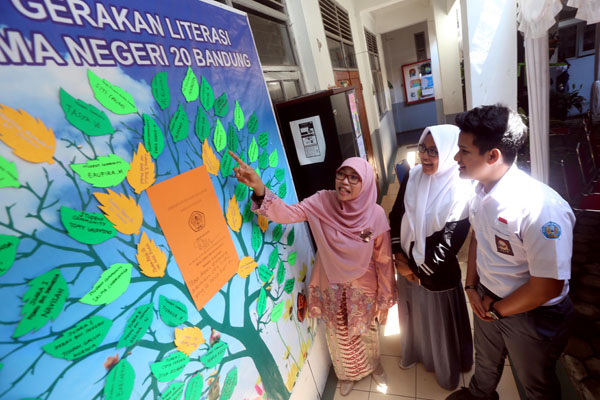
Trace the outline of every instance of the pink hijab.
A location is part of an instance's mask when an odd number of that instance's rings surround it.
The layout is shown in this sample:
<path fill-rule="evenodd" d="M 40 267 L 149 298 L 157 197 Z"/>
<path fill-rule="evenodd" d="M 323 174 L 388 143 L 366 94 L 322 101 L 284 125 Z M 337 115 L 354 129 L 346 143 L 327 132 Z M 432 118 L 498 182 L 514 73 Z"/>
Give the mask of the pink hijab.
<path fill-rule="evenodd" d="M 373 170 L 368 162 L 361 158 L 355 157 L 345 160 L 339 168 L 350 167 L 361 177 L 362 185 L 361 191 L 355 200 L 341 202 L 338 198 L 335 190 L 323 190 L 299 203 L 304 209 L 318 248 L 317 258 L 321 263 L 330 283 L 342 283 L 349 282 L 362 276 L 368 268 L 372 256 L 374 239 L 390 229 L 384 210 L 376 203 L 377 195 Z"/>

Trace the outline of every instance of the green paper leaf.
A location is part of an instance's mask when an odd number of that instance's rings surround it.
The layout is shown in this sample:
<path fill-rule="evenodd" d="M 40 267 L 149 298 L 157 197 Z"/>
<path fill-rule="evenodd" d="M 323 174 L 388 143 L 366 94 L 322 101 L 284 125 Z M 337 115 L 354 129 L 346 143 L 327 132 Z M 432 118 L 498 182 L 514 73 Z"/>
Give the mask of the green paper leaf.
<path fill-rule="evenodd" d="M 115 300 L 126 291 L 130 284 L 132 264 L 126 263 L 116 263 L 102 273 L 100 278 L 94 285 L 92 289 L 82 298 L 79 301 L 86 304 L 95 305 L 108 304 Z"/>
<path fill-rule="evenodd" d="M 180 104 L 176 112 L 170 120 L 169 129 L 171 133 L 174 142 L 176 143 L 186 138 L 188 134 L 189 126 L 189 121 L 187 113 Z"/>
<path fill-rule="evenodd" d="M 172 382 L 168 387 L 161 395 L 160 398 L 162 400 L 180 400 L 184 392 L 184 383 L 182 382 Z"/>
<path fill-rule="evenodd" d="M 262 243 L 262 233 L 259 226 L 253 223 L 252 230 L 251 243 L 253 248 L 256 253 L 260 247 Z"/>
<path fill-rule="evenodd" d="M 237 128 L 238 131 L 242 130 L 244 126 L 244 114 L 237 100 L 235 101 L 234 116 L 234 123 Z"/>
<path fill-rule="evenodd" d="M 297 252 L 291 252 L 288 257 L 288 262 L 291 266 L 295 265 L 297 257 Z"/>
<path fill-rule="evenodd" d="M 0 276 L 7 272 L 13 264 L 16 258 L 17 250 L 20 240 L 20 238 L 10 235 L 4 235 L 0 234 Z"/>
<path fill-rule="evenodd" d="M 284 287 L 284 291 L 289 294 L 292 293 L 292 292 L 294 288 L 295 278 L 289 278 L 285 283 Z"/>
<path fill-rule="evenodd" d="M 263 282 L 267 282 L 272 278 L 273 274 L 273 272 L 265 265 L 263 264 L 259 266 L 258 271 L 259 277 Z"/>
<path fill-rule="evenodd" d="M 129 400 L 133 390 L 135 377 L 135 372 L 132 366 L 126 359 L 121 359 L 116 365 L 112 367 L 107 376 L 104 389 L 105 400 Z"/>
<path fill-rule="evenodd" d="M 160 107 L 161 110 L 168 108 L 170 104 L 170 93 L 168 85 L 168 72 L 158 72 L 154 77 L 151 84 L 152 92 L 154 98 Z"/>
<path fill-rule="evenodd" d="M 243 161 L 246 163 L 247 163 L 246 153 L 243 151 L 242 151 L 239 156 L 242 160 Z"/>
<path fill-rule="evenodd" d="M 154 312 L 152 303 L 137 307 L 133 314 L 129 317 L 123 333 L 117 345 L 117 348 L 126 347 L 133 345 L 141 339 L 151 325 L 153 321 Z"/>
<path fill-rule="evenodd" d="M 234 128 L 231 124 L 229 124 L 227 134 L 227 145 L 228 149 L 236 153 L 237 153 L 238 147 L 238 138 Z"/>
<path fill-rule="evenodd" d="M 269 156 L 269 166 L 273 168 L 277 167 L 278 163 L 278 156 L 277 149 L 274 149 Z"/>
<path fill-rule="evenodd" d="M 220 170 L 221 174 L 223 177 L 227 177 L 231 175 L 233 171 L 234 161 L 230 154 L 226 151 L 223 155 L 220 162 Z"/>
<path fill-rule="evenodd" d="M 64 206 L 60 207 L 61 220 L 70 237 L 84 244 L 98 244 L 103 242 L 116 236 L 116 230 L 110 221 L 105 217 L 103 213 L 94 213 L 75 210 Z"/>
<path fill-rule="evenodd" d="M 55 357 L 70 360 L 74 360 L 82 357 L 94 351 L 102 342 L 106 336 L 112 325 L 112 320 L 96 315 L 78 322 L 73 328 L 68 330 L 59 338 L 41 347 L 45 352 Z"/>
<path fill-rule="evenodd" d="M 282 168 L 277 168 L 275 171 L 274 175 L 277 180 L 278 181 L 280 182 L 284 180 L 285 178 L 285 170 Z"/>
<path fill-rule="evenodd" d="M 191 359 L 183 353 L 176 351 L 160 361 L 152 364 L 150 366 L 152 373 L 159 382 L 168 382 L 177 378 Z"/>
<path fill-rule="evenodd" d="M 283 261 L 280 261 L 277 273 L 277 281 L 280 286 L 284 281 L 285 277 L 285 267 Z"/>
<path fill-rule="evenodd" d="M 234 191 L 237 201 L 240 202 L 246 199 L 247 196 L 249 191 L 248 187 L 244 184 L 240 182 L 238 183 L 237 183 Z"/>
<path fill-rule="evenodd" d="M 257 313 L 259 317 L 263 315 L 265 311 L 267 298 L 266 292 L 264 288 L 262 288 L 261 287 L 259 296 L 257 302 Z"/>
<path fill-rule="evenodd" d="M 106 108 L 116 114 L 121 115 L 131 114 L 138 112 L 137 107 L 133 98 L 128 92 L 113 84 L 99 77 L 92 71 L 88 69 L 88 77 L 90 85 L 96 99 Z"/>
<path fill-rule="evenodd" d="M 235 367 L 229 371 L 227 375 L 222 389 L 221 396 L 219 400 L 229 400 L 231 397 L 236 386 L 238 377 L 237 372 L 237 367 Z"/>
<path fill-rule="evenodd" d="M 283 311 L 284 307 L 284 303 L 280 302 L 274 306 L 271 312 L 271 320 L 272 322 L 276 322 L 281 318 Z"/>
<path fill-rule="evenodd" d="M 205 367 L 209 369 L 213 368 L 219 364 L 224 356 L 227 350 L 228 346 L 224 341 L 220 341 L 213 345 L 210 349 L 205 355 L 200 358 L 200 360 Z"/>
<path fill-rule="evenodd" d="M 206 114 L 199 105 L 198 107 L 196 117 L 195 127 L 195 131 L 198 138 L 202 143 L 209 136 L 211 125 L 210 127 L 210 122 Z"/>
<path fill-rule="evenodd" d="M 35 278 L 28 283 L 29 288 L 23 296 L 23 300 L 24 304 L 21 310 L 23 317 L 19 323 L 13 335 L 14 338 L 20 337 L 32 331 L 36 331 L 43 327 L 50 320 L 55 320 L 62 310 L 69 293 L 67 284 L 59 269 L 53 269 Z M 0 250 L 0 260 L 2 260 L 4 255 Z"/>
<path fill-rule="evenodd" d="M 272 270 L 276 267 L 279 260 L 279 254 L 277 246 L 275 246 L 271 253 L 270 252 L 268 263 L 268 267 Z"/>
<path fill-rule="evenodd" d="M 185 392 L 185 400 L 200 400 L 202 394 L 203 384 L 202 374 L 198 373 L 192 377 L 188 382 Z"/>
<path fill-rule="evenodd" d="M 213 106 L 214 102 L 214 93 L 212 88 L 208 82 L 207 82 L 204 77 L 201 78 L 200 97 L 200 101 L 202 105 L 206 111 L 210 110 Z"/>
<path fill-rule="evenodd" d="M 65 117 L 73 126 L 89 136 L 97 136 L 114 133 L 114 129 L 109 119 L 104 112 L 96 107 L 81 100 L 73 97 L 61 87 L 59 91 L 60 104 L 65 114 Z"/>
<path fill-rule="evenodd" d="M 155 159 L 159 157 L 162 152 L 164 148 L 165 142 L 164 136 L 162 131 L 158 125 L 151 117 L 146 114 L 143 114 L 144 128 L 144 145 L 146 149 L 151 155 Z"/>
<path fill-rule="evenodd" d="M 287 242 L 288 246 L 292 246 L 294 242 L 295 236 L 294 228 L 292 227 L 291 231 L 290 232 L 287 237 Z"/>
<path fill-rule="evenodd" d="M 268 132 L 262 132 L 258 137 L 258 145 L 264 149 L 266 149 L 267 146 L 269 142 L 269 136 Z"/>
<path fill-rule="evenodd" d="M 256 133 L 258 125 L 258 120 L 256 114 L 256 112 L 253 112 L 249 119 L 247 123 L 248 131 L 248 132 L 252 134 Z"/>
<path fill-rule="evenodd" d="M 287 192 L 287 187 L 286 182 L 283 182 L 279 187 L 278 192 L 278 196 L 283 199 L 286 196 Z"/>
<path fill-rule="evenodd" d="M 273 241 L 278 242 L 280 239 L 282 235 L 283 229 L 282 230 L 282 225 L 279 224 L 275 226 L 274 230 L 273 228 L 272 238 L 273 236 Z"/>
<path fill-rule="evenodd" d="M 0 188 L 5 187 L 13 187 L 17 188 L 21 186 L 18 180 L 18 173 L 15 162 L 11 162 L 0 156 Z"/>
<path fill-rule="evenodd" d="M 254 214 L 251 209 L 251 202 L 248 202 L 244 208 L 244 211 L 242 216 L 243 218 L 243 222 L 248 222 L 252 220 L 254 215 Z"/>
<path fill-rule="evenodd" d="M 252 140 L 248 150 L 248 158 L 251 163 L 256 161 L 258 156 L 258 148 L 255 137 L 254 139 L 253 137 Z"/>
<path fill-rule="evenodd" d="M 218 152 L 222 151 L 225 147 L 227 142 L 226 135 L 224 128 L 220 120 L 218 118 L 217 120 L 213 136 L 213 143 L 215 148 Z"/>
<path fill-rule="evenodd" d="M 188 66 L 185 77 L 183 81 L 181 90 L 187 102 L 195 101 L 198 97 L 199 93 L 199 86 L 197 78 L 192 69 Z"/>
<path fill-rule="evenodd" d="M 224 117 L 228 112 L 228 101 L 227 96 L 225 92 L 223 92 L 222 95 L 217 98 L 214 103 L 214 110 L 215 114 L 219 117 Z"/>
<path fill-rule="evenodd" d="M 268 153 L 265 151 L 261 153 L 258 158 L 258 166 L 259 168 L 264 170 L 265 169 L 268 167 L 268 159 L 269 161 Z"/>
<path fill-rule="evenodd" d="M 159 313 L 161 318 L 165 324 L 172 327 L 176 327 L 186 321 L 188 317 L 187 307 L 182 303 L 176 300 L 169 299 L 162 295 L 161 295 L 159 299 Z"/>
<path fill-rule="evenodd" d="M 107 156 L 100 156 L 83 164 L 70 164 L 71 169 L 77 173 L 81 179 L 95 187 L 104 188 L 115 186 L 120 184 L 125 178 L 130 168 L 130 164 L 115 154 L 110 154 Z"/>

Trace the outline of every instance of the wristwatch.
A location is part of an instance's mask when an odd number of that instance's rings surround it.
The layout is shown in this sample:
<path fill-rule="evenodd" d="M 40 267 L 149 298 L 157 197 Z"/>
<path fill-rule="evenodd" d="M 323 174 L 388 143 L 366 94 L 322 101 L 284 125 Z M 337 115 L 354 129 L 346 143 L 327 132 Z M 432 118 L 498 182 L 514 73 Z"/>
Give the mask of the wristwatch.
<path fill-rule="evenodd" d="M 491 316 L 493 319 L 498 320 L 502 319 L 504 317 L 495 309 L 494 304 L 498 301 L 496 300 L 495 300 L 491 302 L 489 306 L 488 312 Z"/>

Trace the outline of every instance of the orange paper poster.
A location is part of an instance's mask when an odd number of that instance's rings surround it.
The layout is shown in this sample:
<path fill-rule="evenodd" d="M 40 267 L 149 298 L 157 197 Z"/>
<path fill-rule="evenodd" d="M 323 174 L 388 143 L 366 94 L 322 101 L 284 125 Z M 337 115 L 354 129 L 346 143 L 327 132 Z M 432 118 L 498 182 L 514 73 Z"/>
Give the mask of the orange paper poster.
<path fill-rule="evenodd" d="M 194 169 L 152 186 L 146 190 L 151 204 L 187 286 L 199 311 L 238 270 L 239 259 L 220 205 L 207 171 L 203 165 Z"/>

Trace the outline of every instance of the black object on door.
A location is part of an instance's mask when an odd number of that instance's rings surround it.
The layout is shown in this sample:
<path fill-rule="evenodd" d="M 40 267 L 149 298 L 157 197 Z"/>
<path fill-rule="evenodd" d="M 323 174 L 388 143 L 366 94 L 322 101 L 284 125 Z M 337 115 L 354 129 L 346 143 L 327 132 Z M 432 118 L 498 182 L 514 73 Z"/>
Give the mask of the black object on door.
<path fill-rule="evenodd" d="M 276 104 L 276 111 L 280 130 L 296 191 L 300 201 L 319 190 L 335 188 L 335 171 L 347 157 L 361 157 L 367 160 L 360 124 L 355 92 L 352 86 L 321 91 Z"/>

